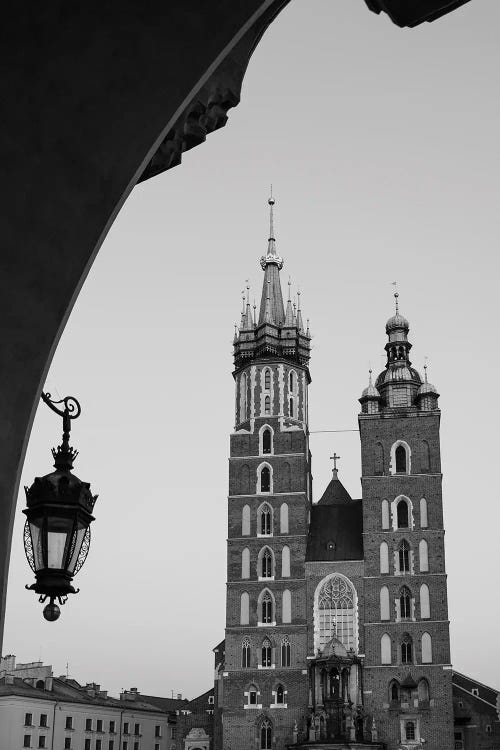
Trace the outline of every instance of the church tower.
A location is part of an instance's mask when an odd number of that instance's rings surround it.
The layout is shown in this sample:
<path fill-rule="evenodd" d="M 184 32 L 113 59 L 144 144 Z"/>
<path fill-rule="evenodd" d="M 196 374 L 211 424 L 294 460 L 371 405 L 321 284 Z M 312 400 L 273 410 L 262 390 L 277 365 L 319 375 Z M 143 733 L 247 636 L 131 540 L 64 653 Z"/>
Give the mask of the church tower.
<path fill-rule="evenodd" d="M 252 312 L 248 291 L 234 339 L 235 427 L 230 439 L 227 560 L 227 594 L 225 660 L 222 681 L 222 750 L 282 750 L 294 741 L 294 729 L 303 716 L 308 699 L 306 594 L 305 589 L 305 558 L 311 499 L 310 457 L 308 439 L 308 401 L 310 342 L 309 330 L 304 329 L 300 305 L 291 304 L 290 285 L 285 309 L 280 280 L 283 259 L 277 254 L 273 226 L 274 201 L 270 198 L 270 231 L 267 253 L 260 259 L 264 275 L 258 319 L 255 304 Z"/>
<path fill-rule="evenodd" d="M 396 314 L 387 321 L 386 367 L 373 384 L 371 379 L 360 400 L 359 426 L 361 443 L 364 556 L 364 646 L 363 689 L 365 710 L 374 717 L 379 739 L 387 743 L 388 750 L 404 747 L 432 750 L 453 750 L 453 714 L 442 500 L 442 481 L 440 455 L 438 392 L 412 366 L 410 360 L 409 323 L 399 312 L 396 292 Z"/>

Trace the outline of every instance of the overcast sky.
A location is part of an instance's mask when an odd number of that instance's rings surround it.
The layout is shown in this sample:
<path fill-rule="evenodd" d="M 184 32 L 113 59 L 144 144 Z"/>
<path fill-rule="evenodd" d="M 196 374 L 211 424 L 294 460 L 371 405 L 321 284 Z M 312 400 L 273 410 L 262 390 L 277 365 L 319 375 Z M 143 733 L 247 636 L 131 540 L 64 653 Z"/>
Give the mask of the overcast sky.
<path fill-rule="evenodd" d="M 410 320 L 413 364 L 421 371 L 427 355 L 430 380 L 441 392 L 445 527 L 453 667 L 500 689 L 498 562 L 499 489 L 496 475 L 499 437 L 498 269 L 500 184 L 499 0 L 475 0 L 443 20 L 411 30 L 399 30 L 385 17 L 369 13 L 361 0 L 293 0 L 264 36 L 251 61 L 243 86 L 241 105 L 231 111 L 227 126 L 184 156 L 182 165 L 135 188 L 115 222 L 82 290 L 54 358 L 46 387 L 61 396 L 72 394 L 80 398 L 84 413 L 73 425 L 72 442 L 80 451 L 74 471 L 98 493 L 89 558 L 75 582 L 82 592 L 67 602 L 57 623 L 45 623 L 36 596 L 23 588 L 34 579 L 24 557 L 22 538 L 24 492 L 20 494 L 11 565 L 4 650 L 24 661 L 41 659 L 82 682 L 95 681 L 113 693 L 134 686 L 146 694 L 195 696 L 212 686 L 214 646 L 224 637 L 228 440 L 234 417 L 231 342 L 246 278 L 258 299 L 263 278 L 258 260 L 267 247 L 269 183 L 275 187 L 277 247 L 285 262 L 281 281 L 300 285 L 304 315 L 310 318 L 313 343 L 310 396 L 310 430 L 357 429 L 358 399 L 367 382 L 369 364 L 381 370 L 386 320 L 393 312 L 392 281 L 399 282 L 401 312 Z M 333 450 L 340 454 L 340 477 L 354 498 L 360 496 L 360 446 L 357 432 L 312 434 L 314 497 L 320 497 L 330 477 Z M 51 470 L 50 447 L 60 442 L 61 422 L 42 403 L 36 417 L 24 467 L 22 485 Z"/>

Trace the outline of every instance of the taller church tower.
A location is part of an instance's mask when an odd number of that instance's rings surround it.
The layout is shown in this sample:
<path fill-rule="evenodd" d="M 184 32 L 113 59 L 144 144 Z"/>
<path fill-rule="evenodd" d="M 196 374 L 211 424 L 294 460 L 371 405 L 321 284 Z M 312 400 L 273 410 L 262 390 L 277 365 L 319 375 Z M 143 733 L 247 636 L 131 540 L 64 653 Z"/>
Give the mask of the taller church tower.
<path fill-rule="evenodd" d="M 450 656 L 445 563 L 439 428 L 440 416 L 437 390 L 413 368 L 410 360 L 409 323 L 399 312 L 396 292 L 396 313 L 387 322 L 386 366 L 373 385 L 371 379 L 360 400 L 362 409 L 359 419 L 362 461 L 362 487 L 364 558 L 364 707 L 375 719 L 379 736 L 389 749 L 423 747 L 427 750 L 453 750 L 452 676 Z"/>
<path fill-rule="evenodd" d="M 248 295 L 234 340 L 235 427 L 230 440 L 228 518 L 226 634 L 222 710 L 222 746 L 224 750 L 280 750 L 294 741 L 294 728 L 301 719 L 308 701 L 306 593 L 305 588 L 305 559 L 311 500 L 311 480 L 308 435 L 308 402 L 310 335 L 304 328 L 300 306 L 293 305 L 289 295 L 285 310 L 280 280 L 283 259 L 277 254 L 273 226 L 274 199 L 270 198 L 270 233 L 267 252 L 261 259 L 264 278 L 258 319 L 253 316 Z"/>

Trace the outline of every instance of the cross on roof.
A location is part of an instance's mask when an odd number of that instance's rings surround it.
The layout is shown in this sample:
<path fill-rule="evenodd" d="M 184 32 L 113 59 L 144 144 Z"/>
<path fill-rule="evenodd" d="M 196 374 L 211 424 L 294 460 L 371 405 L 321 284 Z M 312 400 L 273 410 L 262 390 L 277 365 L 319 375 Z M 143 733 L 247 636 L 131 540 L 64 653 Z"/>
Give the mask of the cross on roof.
<path fill-rule="evenodd" d="M 334 452 L 334 455 L 329 459 L 334 461 L 334 470 L 337 470 L 337 459 L 338 461 L 341 457 Z"/>

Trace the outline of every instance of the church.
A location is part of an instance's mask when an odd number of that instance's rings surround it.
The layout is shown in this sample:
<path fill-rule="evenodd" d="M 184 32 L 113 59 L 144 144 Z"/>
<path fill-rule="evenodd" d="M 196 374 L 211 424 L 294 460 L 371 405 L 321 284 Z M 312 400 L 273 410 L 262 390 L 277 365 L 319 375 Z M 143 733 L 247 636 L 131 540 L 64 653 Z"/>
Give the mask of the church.
<path fill-rule="evenodd" d="M 397 292 L 395 314 L 386 321 L 386 368 L 363 391 L 359 400 L 362 498 L 351 498 L 339 479 L 335 462 L 332 479 L 318 501 L 313 502 L 308 422 L 310 331 L 304 324 L 301 307 L 283 299 L 280 277 L 283 261 L 277 251 L 273 228 L 273 202 L 271 197 L 268 249 L 260 261 L 264 275 L 260 308 L 244 299 L 240 325 L 234 334 L 235 426 L 230 438 L 228 513 L 226 633 L 216 652 L 214 746 L 215 750 L 266 750 L 346 748 L 452 750 L 465 747 L 454 722 L 443 525 L 438 392 L 410 363 L 409 321 L 399 312 Z"/>

